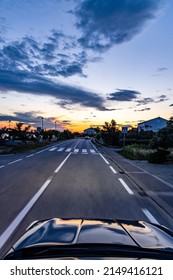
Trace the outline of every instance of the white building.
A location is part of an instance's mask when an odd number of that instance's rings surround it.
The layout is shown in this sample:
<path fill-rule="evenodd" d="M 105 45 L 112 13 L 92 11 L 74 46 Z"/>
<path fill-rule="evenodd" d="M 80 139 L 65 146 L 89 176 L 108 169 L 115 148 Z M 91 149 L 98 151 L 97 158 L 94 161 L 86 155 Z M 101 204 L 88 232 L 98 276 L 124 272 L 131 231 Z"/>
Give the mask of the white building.
<path fill-rule="evenodd" d="M 161 129 L 165 127 L 166 126 L 168 121 L 166 119 L 159 117 L 146 121 L 142 122 L 138 124 L 138 130 L 140 131 L 142 130 L 147 131 L 151 131 L 156 132 Z"/>

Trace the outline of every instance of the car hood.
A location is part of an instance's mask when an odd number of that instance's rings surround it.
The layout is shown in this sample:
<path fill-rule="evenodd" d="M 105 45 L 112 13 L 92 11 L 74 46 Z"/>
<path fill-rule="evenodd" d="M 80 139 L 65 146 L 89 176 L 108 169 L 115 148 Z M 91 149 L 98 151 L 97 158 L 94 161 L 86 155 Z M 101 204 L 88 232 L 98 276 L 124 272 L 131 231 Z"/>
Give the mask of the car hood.
<path fill-rule="evenodd" d="M 42 221 L 38 221 L 32 224 L 21 238 L 17 242 L 13 247 L 14 251 L 32 246 L 45 245 L 62 245 L 85 244 L 111 244 L 133 246 L 145 248 L 164 249 L 173 250 L 173 233 L 166 228 L 158 225 L 142 221 L 113 220 L 79 219 L 69 219 L 54 218 Z"/>

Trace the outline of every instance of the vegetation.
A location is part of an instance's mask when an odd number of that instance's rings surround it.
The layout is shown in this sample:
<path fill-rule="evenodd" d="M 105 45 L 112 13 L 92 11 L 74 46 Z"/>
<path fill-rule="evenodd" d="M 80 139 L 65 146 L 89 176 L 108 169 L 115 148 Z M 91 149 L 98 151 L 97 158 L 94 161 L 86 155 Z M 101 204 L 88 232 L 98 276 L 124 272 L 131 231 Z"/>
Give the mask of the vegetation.
<path fill-rule="evenodd" d="M 75 134 L 74 134 L 68 130 L 65 130 L 61 132 L 57 130 L 50 130 L 32 131 L 30 130 L 31 126 L 25 126 L 24 128 L 24 123 L 20 122 L 15 124 L 17 125 L 13 128 L 15 129 L 10 129 L 4 128 L 0 130 L 0 153 L 7 153 L 12 151 L 15 152 L 19 152 L 44 146 L 53 141 L 63 140 L 67 139 L 74 138 Z"/>
<path fill-rule="evenodd" d="M 167 124 L 165 128 L 161 129 L 156 133 L 149 131 L 139 131 L 135 128 L 131 128 L 125 136 L 119 129 L 115 120 L 113 118 L 109 124 L 109 122 L 105 122 L 101 129 L 100 127 L 95 129 L 96 133 L 95 137 L 101 144 L 116 147 L 122 148 L 120 152 L 125 157 L 130 159 L 147 160 L 152 163 L 162 163 L 168 160 L 173 160 L 173 117 L 171 117 Z M 78 133 L 73 133 L 69 130 L 65 130 L 61 132 L 57 130 L 46 130 L 36 131 L 32 132 L 29 125 L 24 127 L 24 123 L 18 122 L 14 129 L 9 129 L 5 128 L 0 130 L 0 145 L 9 146 L 19 146 L 16 149 L 20 150 L 45 145 L 51 141 L 55 141 L 69 139 L 80 136 L 82 135 Z"/>
<path fill-rule="evenodd" d="M 151 163 L 162 163 L 168 160 L 173 160 L 172 150 L 173 148 L 173 117 L 171 117 L 167 124 L 167 126 L 156 133 L 149 131 L 138 131 L 137 129 L 131 128 L 125 136 L 117 129 L 117 125 L 114 119 L 109 123 L 105 122 L 102 129 L 97 129 L 96 139 L 101 142 L 105 145 L 122 147 L 122 150 L 119 152 L 125 157 L 131 159 L 143 160 L 147 160 Z"/>
<path fill-rule="evenodd" d="M 150 157 L 149 156 L 152 152 L 152 150 L 148 149 L 148 146 L 139 144 L 131 144 L 133 145 L 128 145 L 124 147 L 123 148 L 121 152 L 122 155 L 127 158 L 130 159 L 135 160 L 133 159 L 140 160 L 146 160 Z"/>

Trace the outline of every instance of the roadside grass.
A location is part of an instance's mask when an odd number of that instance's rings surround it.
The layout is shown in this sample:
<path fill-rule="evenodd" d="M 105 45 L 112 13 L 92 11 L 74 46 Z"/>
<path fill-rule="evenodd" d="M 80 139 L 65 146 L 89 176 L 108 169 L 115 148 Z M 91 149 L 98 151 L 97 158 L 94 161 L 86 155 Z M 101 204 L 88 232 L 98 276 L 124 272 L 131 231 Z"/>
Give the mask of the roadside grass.
<path fill-rule="evenodd" d="M 148 162 L 153 163 L 161 163 L 169 161 L 169 162 L 173 162 L 173 149 L 164 150 L 160 149 L 151 149 L 144 145 L 132 144 L 134 145 L 128 145 L 122 148 L 122 149 L 119 153 L 126 158 L 133 160 L 148 160 Z"/>
<path fill-rule="evenodd" d="M 148 149 L 146 146 L 142 145 L 132 144 L 134 145 L 128 145 L 122 148 L 122 151 L 121 149 L 120 154 L 129 159 L 136 160 L 148 160 L 149 155 L 153 152 L 155 151 L 151 149 Z"/>

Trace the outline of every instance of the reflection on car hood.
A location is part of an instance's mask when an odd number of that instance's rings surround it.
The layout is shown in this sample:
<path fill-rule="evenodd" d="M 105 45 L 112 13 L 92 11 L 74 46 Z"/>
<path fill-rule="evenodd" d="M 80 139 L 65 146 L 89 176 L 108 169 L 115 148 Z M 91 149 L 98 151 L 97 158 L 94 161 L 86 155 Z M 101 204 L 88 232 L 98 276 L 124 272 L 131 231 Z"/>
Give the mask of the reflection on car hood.
<path fill-rule="evenodd" d="M 141 221 L 113 220 L 106 220 L 66 219 L 55 218 L 36 222 L 28 228 L 26 232 L 13 247 L 16 250 L 37 245 L 61 245 L 84 244 L 111 244 L 133 246 L 145 248 L 162 249 L 168 249 L 173 250 L 173 233 L 166 228 L 161 226 Z"/>

